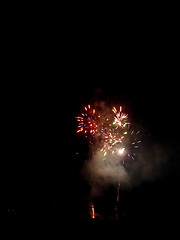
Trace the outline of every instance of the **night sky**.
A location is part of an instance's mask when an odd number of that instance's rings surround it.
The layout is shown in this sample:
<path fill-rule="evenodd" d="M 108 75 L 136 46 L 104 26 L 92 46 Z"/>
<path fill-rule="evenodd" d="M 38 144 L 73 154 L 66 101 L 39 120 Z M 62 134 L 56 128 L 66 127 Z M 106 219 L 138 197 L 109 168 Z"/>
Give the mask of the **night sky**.
<path fill-rule="evenodd" d="M 162 223 L 174 225 L 179 221 L 179 176 L 180 166 L 179 159 L 180 155 L 179 148 L 179 68 L 176 57 L 175 35 L 171 35 L 173 42 L 166 34 L 165 27 L 159 31 L 159 25 L 154 28 L 143 25 L 137 29 L 132 23 L 129 34 L 121 34 L 121 42 L 112 27 L 106 25 L 111 32 L 111 38 L 107 38 L 107 29 L 100 24 L 96 26 L 96 32 L 93 36 L 87 31 L 82 34 L 82 29 L 78 29 L 71 25 L 67 35 L 63 35 L 63 42 L 59 43 L 60 37 L 56 31 L 47 24 L 46 28 L 33 34 L 29 34 L 31 30 L 23 32 L 24 40 L 19 41 L 17 37 L 22 36 L 22 28 L 16 29 L 12 26 L 12 36 L 17 36 L 12 45 L 9 37 L 8 71 L 6 78 L 8 85 L 4 103 L 7 113 L 7 151 L 6 158 L 8 174 L 7 179 L 7 205 L 10 217 L 16 212 L 15 216 L 21 219 L 49 217 L 56 220 L 63 219 L 70 224 L 90 222 L 88 214 L 88 196 L 91 188 L 81 174 L 81 170 L 88 157 L 88 145 L 86 141 L 76 134 L 76 118 L 84 105 L 91 104 L 95 101 L 103 101 L 120 105 L 126 106 L 134 120 L 142 126 L 144 137 L 143 145 L 163 149 L 166 154 L 166 159 L 159 169 L 159 174 L 156 178 L 143 180 L 132 189 L 120 189 L 120 209 L 121 213 L 120 222 L 129 224 L 146 223 L 153 226 Z M 100 198 L 95 199 L 95 209 L 108 221 L 113 212 L 117 189 L 111 185 Z M 51 32 L 51 37 L 46 35 Z M 124 32 L 128 31 L 125 27 Z M 40 29 L 36 26 L 36 30 Z"/>

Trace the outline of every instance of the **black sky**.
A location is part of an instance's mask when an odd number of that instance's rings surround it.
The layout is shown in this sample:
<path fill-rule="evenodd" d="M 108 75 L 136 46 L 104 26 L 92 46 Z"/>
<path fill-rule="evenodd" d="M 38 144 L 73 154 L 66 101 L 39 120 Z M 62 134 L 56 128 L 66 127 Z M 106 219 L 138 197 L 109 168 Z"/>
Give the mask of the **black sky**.
<path fill-rule="evenodd" d="M 34 28 L 30 28 L 28 24 L 20 25 L 11 23 L 11 29 L 7 44 L 7 74 L 5 80 L 8 85 L 4 103 L 7 113 L 7 137 L 8 146 L 6 159 L 8 166 L 7 184 L 8 188 L 8 206 L 15 208 L 24 215 L 43 214 L 44 210 L 56 202 L 57 206 L 64 206 L 66 218 L 74 219 L 75 214 L 79 214 L 78 208 L 83 212 L 86 207 L 86 199 L 89 189 L 88 183 L 84 181 L 80 173 L 83 162 L 76 158 L 75 152 L 81 152 L 84 160 L 88 154 L 87 144 L 76 135 L 76 125 L 75 118 L 83 106 L 96 100 L 115 102 L 119 105 L 125 104 L 131 112 L 133 117 L 143 125 L 147 137 L 150 143 L 157 144 L 169 149 L 168 163 L 165 167 L 165 176 L 155 181 L 142 183 L 141 187 L 123 193 L 124 208 L 127 216 L 145 216 L 144 211 L 152 217 L 152 212 L 157 212 L 159 220 L 166 216 L 169 221 L 174 221 L 179 215 L 178 199 L 179 176 L 179 82 L 179 69 L 177 55 L 178 48 L 176 31 L 167 24 L 161 25 L 154 22 L 146 24 L 138 24 L 128 22 L 118 30 L 118 26 L 97 24 L 94 32 L 86 30 L 86 27 L 78 28 L 71 22 L 62 35 L 62 30 L 57 32 L 56 26 L 47 24 L 42 28 L 34 23 Z M 110 203 L 111 196 L 101 200 L 102 206 Z"/>

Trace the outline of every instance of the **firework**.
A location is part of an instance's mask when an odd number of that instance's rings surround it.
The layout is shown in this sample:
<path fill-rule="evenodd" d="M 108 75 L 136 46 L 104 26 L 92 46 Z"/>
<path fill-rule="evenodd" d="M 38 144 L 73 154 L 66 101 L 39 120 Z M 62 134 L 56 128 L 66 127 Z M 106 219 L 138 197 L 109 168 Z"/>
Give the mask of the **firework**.
<path fill-rule="evenodd" d="M 127 119 L 128 115 L 123 113 L 122 112 L 122 106 L 120 106 L 119 111 L 119 113 L 115 107 L 114 106 L 112 110 L 115 114 L 113 124 L 114 125 L 117 127 L 121 127 L 124 128 L 128 123 L 127 124 Z"/>
<path fill-rule="evenodd" d="M 81 133 L 85 135 L 86 139 L 87 137 L 92 145 L 93 142 L 96 148 L 98 144 L 98 150 L 102 155 L 102 159 L 107 161 L 107 159 L 118 159 L 120 163 L 124 164 L 125 160 L 129 159 L 134 160 L 136 155 L 135 151 L 138 147 L 138 145 L 141 141 L 138 137 L 140 131 L 136 131 L 132 129 L 130 122 L 128 120 L 128 114 L 124 113 L 122 106 L 118 107 L 119 108 L 113 107 L 111 111 L 104 111 L 102 116 L 95 108 L 91 108 L 91 105 L 89 105 L 84 107 L 84 111 L 81 115 L 77 117 L 78 127 L 77 133 Z"/>
<path fill-rule="evenodd" d="M 112 116 L 109 116 L 108 122 L 108 126 L 106 123 L 106 128 L 102 128 L 101 130 L 102 134 L 102 138 L 101 144 L 102 142 L 102 147 L 100 148 L 100 152 L 102 152 L 103 156 L 103 160 L 104 160 L 108 161 L 109 157 L 111 159 L 118 159 L 120 163 L 124 164 L 126 159 L 127 160 L 129 159 L 134 160 L 136 155 L 135 151 L 138 147 L 138 144 L 142 141 L 138 139 L 138 134 L 141 132 L 132 130 L 131 124 L 128 120 L 128 114 L 123 113 L 122 110 L 122 106 L 120 106 L 118 111 L 116 107 L 112 107 Z"/>
<path fill-rule="evenodd" d="M 83 133 L 87 138 L 89 135 L 94 136 L 98 131 L 97 119 L 96 110 L 89 105 L 86 107 L 85 105 L 84 110 L 84 111 L 80 116 L 76 117 L 77 119 L 78 124 L 78 128 L 77 133 Z"/>

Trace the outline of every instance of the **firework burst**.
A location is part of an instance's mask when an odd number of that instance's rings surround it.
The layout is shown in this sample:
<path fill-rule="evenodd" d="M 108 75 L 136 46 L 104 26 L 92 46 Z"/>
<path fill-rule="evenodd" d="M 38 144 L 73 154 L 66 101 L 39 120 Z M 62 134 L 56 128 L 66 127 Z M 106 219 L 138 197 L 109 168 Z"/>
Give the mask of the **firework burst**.
<path fill-rule="evenodd" d="M 130 123 L 128 119 L 128 114 L 123 112 L 122 106 L 118 107 L 119 108 L 114 107 L 109 111 L 104 111 L 102 114 L 95 109 L 89 105 L 84 107 L 84 112 L 82 112 L 80 116 L 76 117 L 77 118 L 78 126 L 77 133 L 85 134 L 83 135 L 88 138 L 89 142 L 94 144 L 100 153 L 102 153 L 102 159 L 107 162 L 110 159 L 118 159 L 120 163 L 124 164 L 125 160 L 129 159 L 134 160 L 136 155 L 135 151 L 138 147 L 138 144 L 142 141 L 138 139 L 140 131 L 134 131 L 132 128 Z"/>
<path fill-rule="evenodd" d="M 80 116 L 76 117 L 77 119 L 78 124 L 78 128 L 77 133 L 81 133 L 85 135 L 86 139 L 89 136 L 91 138 L 95 136 L 98 132 L 98 117 L 94 108 L 91 108 L 91 107 L 90 103 L 89 105 L 84 107 L 84 112 L 82 112 Z"/>

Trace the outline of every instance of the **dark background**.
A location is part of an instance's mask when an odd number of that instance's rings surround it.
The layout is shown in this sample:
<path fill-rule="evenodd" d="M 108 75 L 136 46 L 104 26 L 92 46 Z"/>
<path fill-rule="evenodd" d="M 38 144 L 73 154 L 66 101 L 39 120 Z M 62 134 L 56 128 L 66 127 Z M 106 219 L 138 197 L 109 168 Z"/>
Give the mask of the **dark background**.
<path fill-rule="evenodd" d="M 126 104 L 135 118 L 142 123 L 146 134 L 152 143 L 156 143 L 169 148 L 170 155 L 166 164 L 163 168 L 164 176 L 152 182 L 144 182 L 139 186 L 128 191 L 121 191 L 121 223 L 146 223 L 151 226 L 162 224 L 177 225 L 179 216 L 179 121 L 179 77 L 177 33 L 174 18 L 171 22 L 167 19 L 149 17 L 144 21 L 145 17 L 132 21 L 125 19 L 118 24 L 115 20 L 111 22 L 100 20 L 91 29 L 89 24 L 83 26 L 81 20 L 71 21 L 67 24 L 53 24 L 57 19 L 49 20 L 28 21 L 23 22 L 25 15 L 14 21 L 9 21 L 9 28 L 5 48 L 7 52 L 4 61 L 7 67 L 5 79 L 7 86 L 7 92 L 4 98 L 4 104 L 6 112 L 6 133 L 7 150 L 5 158 L 7 165 L 7 203 L 8 209 L 15 209 L 16 217 L 23 219 L 37 219 L 50 218 L 56 221 L 63 219 L 72 225 L 88 221 L 82 219 L 82 215 L 87 213 L 87 197 L 90 189 L 88 184 L 81 176 L 80 171 L 88 154 L 88 147 L 86 142 L 77 136 L 75 117 L 79 114 L 81 107 L 97 99 Z M 99 211 L 105 216 L 112 213 L 115 190 L 112 186 L 96 203 Z M 80 152 L 81 157 L 77 157 L 76 152 Z"/>

